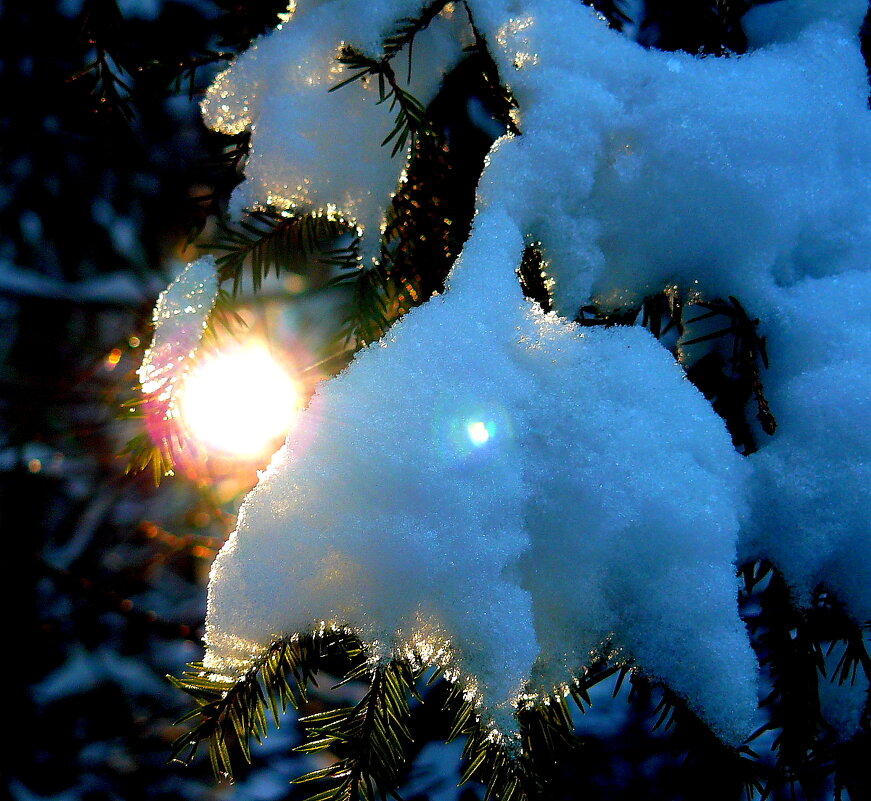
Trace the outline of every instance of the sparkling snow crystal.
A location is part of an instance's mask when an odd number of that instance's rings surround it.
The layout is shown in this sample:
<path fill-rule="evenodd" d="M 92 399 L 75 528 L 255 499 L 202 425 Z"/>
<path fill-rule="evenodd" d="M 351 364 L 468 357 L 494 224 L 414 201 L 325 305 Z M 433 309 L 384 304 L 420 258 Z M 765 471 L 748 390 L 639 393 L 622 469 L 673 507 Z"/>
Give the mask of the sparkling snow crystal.
<path fill-rule="evenodd" d="M 209 591 L 206 666 L 234 676 L 277 637 L 331 623 L 353 627 L 382 658 L 411 647 L 436 650 L 482 699 L 482 714 L 507 731 L 518 693 L 552 690 L 606 643 L 676 691 L 725 741 L 737 743 L 750 732 L 756 704 L 756 663 L 737 606 L 736 565 L 747 558 L 772 560 L 803 604 L 820 582 L 837 594 L 858 621 L 871 617 L 871 535 L 868 528 L 871 397 L 871 272 L 871 149 L 865 69 L 856 38 L 864 1 L 783 0 L 756 8 L 745 19 L 752 50 L 743 56 L 708 58 L 646 50 L 613 30 L 577 0 L 468 0 L 472 15 L 518 105 L 519 136 L 504 136 L 493 148 L 478 190 L 476 222 L 444 294 L 413 310 L 318 392 L 242 507 L 237 528 L 213 565 Z M 258 42 L 215 81 L 202 110 L 216 130 L 253 132 L 251 157 L 234 203 L 342 212 L 366 229 L 372 255 L 383 210 L 405 164 L 379 145 L 394 123 L 373 86 L 359 81 L 328 93 L 347 73 L 335 58 L 343 42 L 373 55 L 399 19 L 420 13 L 420 0 L 383 0 L 377 3 L 301 1 L 293 19 Z M 772 368 L 763 378 L 780 429 L 750 459 L 736 455 L 723 423 L 665 350 L 644 328 L 580 329 L 567 322 L 582 303 L 622 306 L 673 284 L 711 298 L 739 297 L 768 340 Z M 435 20 L 415 41 L 412 92 L 426 104 L 471 34 L 460 10 Z M 202 327 L 200 309 L 176 331 L 161 323 L 142 380 L 167 382 Z M 515 273 L 528 237 L 541 242 L 560 315 L 546 315 L 523 298 Z M 180 278 L 213 293 L 214 269 L 201 260 Z M 159 317 L 190 299 L 177 281 L 159 301 Z"/>

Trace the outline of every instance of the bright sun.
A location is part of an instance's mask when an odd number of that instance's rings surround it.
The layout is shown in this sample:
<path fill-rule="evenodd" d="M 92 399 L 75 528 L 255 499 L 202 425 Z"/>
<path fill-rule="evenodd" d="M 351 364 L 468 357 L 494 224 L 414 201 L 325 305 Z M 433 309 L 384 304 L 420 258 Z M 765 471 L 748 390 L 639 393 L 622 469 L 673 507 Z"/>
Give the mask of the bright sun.
<path fill-rule="evenodd" d="M 261 346 L 247 346 L 208 357 L 185 380 L 179 399 L 179 411 L 182 422 L 189 435 L 207 449 L 238 457 L 252 457 L 260 455 L 273 445 L 274 440 L 289 429 L 299 409 L 299 394 L 297 386 L 283 367 Z"/>

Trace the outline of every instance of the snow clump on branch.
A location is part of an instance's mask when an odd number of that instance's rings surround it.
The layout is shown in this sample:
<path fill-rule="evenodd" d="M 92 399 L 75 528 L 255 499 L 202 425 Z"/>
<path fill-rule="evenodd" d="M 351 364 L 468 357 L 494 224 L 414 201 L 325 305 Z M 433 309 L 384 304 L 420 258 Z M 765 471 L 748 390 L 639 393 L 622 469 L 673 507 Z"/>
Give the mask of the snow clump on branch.
<path fill-rule="evenodd" d="M 742 57 L 708 58 L 646 50 L 609 28 L 594 12 L 571 0 L 468 0 L 472 18 L 518 103 L 519 135 L 502 137 L 494 147 L 479 186 L 476 223 L 443 295 L 412 311 L 316 393 L 294 432 L 242 506 L 237 529 L 213 565 L 209 591 L 206 666 L 234 676 L 276 638 L 329 623 L 353 626 L 384 657 L 425 641 L 478 691 L 483 714 L 510 731 L 512 703 L 521 692 L 552 689 L 606 643 L 673 688 L 726 742 L 737 743 L 750 732 L 756 704 L 756 663 L 737 608 L 736 560 L 763 557 L 775 562 L 803 604 L 820 581 L 834 590 L 859 621 L 871 617 L 871 539 L 867 530 L 869 357 L 868 254 L 871 250 L 871 153 L 865 72 L 856 35 L 866 4 L 857 0 L 784 0 L 749 11 L 745 23 L 753 50 Z M 372 56 L 398 19 L 420 14 L 420 0 L 371 3 L 305 2 L 284 28 L 261 39 L 216 81 L 203 108 L 206 120 L 219 131 L 251 130 L 253 151 L 235 205 L 337 210 L 365 228 L 371 255 L 382 212 L 404 166 L 380 145 L 393 119 L 360 80 L 333 93 L 326 91 L 346 75 L 335 57 L 343 41 Z M 736 455 L 721 420 L 656 340 L 638 327 L 583 331 L 523 299 L 515 277 L 527 236 L 542 243 L 558 312 L 568 318 L 590 300 L 617 308 L 673 283 L 715 297 L 738 296 L 770 337 L 770 392 L 782 430 L 747 460 Z M 428 103 L 471 32 L 456 10 L 416 37 L 412 92 Z"/>

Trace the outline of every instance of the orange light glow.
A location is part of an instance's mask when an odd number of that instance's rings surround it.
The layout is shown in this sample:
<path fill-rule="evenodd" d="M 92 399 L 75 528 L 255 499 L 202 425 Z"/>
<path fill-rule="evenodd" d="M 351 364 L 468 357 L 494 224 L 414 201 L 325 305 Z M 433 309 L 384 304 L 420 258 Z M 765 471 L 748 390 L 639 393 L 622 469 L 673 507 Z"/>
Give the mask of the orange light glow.
<path fill-rule="evenodd" d="M 113 370 L 117 365 L 121 359 L 122 353 L 119 348 L 114 348 L 107 357 L 105 363 L 107 370 Z"/>

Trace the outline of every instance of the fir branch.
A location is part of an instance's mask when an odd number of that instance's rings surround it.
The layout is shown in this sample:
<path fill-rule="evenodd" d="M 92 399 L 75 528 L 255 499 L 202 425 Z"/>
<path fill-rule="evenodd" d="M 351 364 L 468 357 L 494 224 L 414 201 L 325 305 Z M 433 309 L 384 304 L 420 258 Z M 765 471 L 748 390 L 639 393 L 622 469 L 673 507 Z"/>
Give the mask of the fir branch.
<path fill-rule="evenodd" d="M 207 49 L 201 52 L 175 64 L 167 83 L 172 94 L 181 94 L 186 84 L 188 100 L 193 100 L 196 93 L 196 78 L 202 68 L 222 62 L 229 62 L 233 57 L 233 53 L 229 52 Z M 164 66 L 158 63 L 153 66 Z"/>
<path fill-rule="evenodd" d="M 335 782 L 333 786 L 312 796 L 308 801 L 356 801 L 360 799 L 371 801 L 377 796 L 383 799 L 389 794 L 394 796 L 407 761 L 407 750 L 411 742 L 409 696 L 414 693 L 414 685 L 420 675 L 405 660 L 395 659 L 384 665 L 372 667 L 365 661 L 348 674 L 345 681 L 369 675 L 369 690 L 357 705 L 304 717 L 299 721 L 306 729 L 309 740 L 295 750 L 308 753 L 331 749 L 342 752 L 343 756 L 328 767 L 311 772 L 297 779 L 296 783 L 323 780 Z"/>
<path fill-rule="evenodd" d="M 329 89 L 333 91 L 368 75 L 379 75 L 380 102 L 385 101 L 384 80 L 386 79 L 395 93 L 399 86 L 390 63 L 407 46 L 408 60 L 406 83 L 411 81 L 414 42 L 417 35 L 428 27 L 450 2 L 450 0 L 436 0 L 423 8 L 419 16 L 415 18 L 408 17 L 397 20 L 395 30 L 383 40 L 383 56 L 379 59 L 370 58 L 347 46 L 343 48 L 338 60 L 349 68 L 359 71 Z"/>
<path fill-rule="evenodd" d="M 751 595 L 762 582 L 771 577 L 773 568 L 772 564 L 766 560 L 759 560 L 742 565 L 737 574 L 742 578 L 744 584 L 744 594 Z"/>
<path fill-rule="evenodd" d="M 871 621 L 860 624 L 847 614 L 844 606 L 833 594 L 820 586 L 815 593 L 812 606 L 806 615 L 806 624 L 813 639 L 820 644 L 821 651 L 827 642 L 826 656 L 830 655 L 838 645 L 844 649 L 830 676 L 824 662 L 821 667 L 821 675 L 838 684 L 854 683 L 861 668 L 866 679 L 871 683 L 871 655 L 868 651 L 868 633 L 871 628 Z"/>
<path fill-rule="evenodd" d="M 529 797 L 525 789 L 522 765 L 507 753 L 502 741 L 488 725 L 480 720 L 474 699 L 470 698 L 459 684 L 453 684 L 443 706 L 453 716 L 453 725 L 446 741 L 450 742 L 460 735 L 466 737 L 462 758 L 465 765 L 460 782 L 460 786 L 473 778 L 488 786 L 484 801 L 528 801 Z"/>
<path fill-rule="evenodd" d="M 348 269 L 357 265 L 356 238 L 349 247 L 327 249 L 339 236 L 347 232 L 350 224 L 319 214 L 289 216 L 276 212 L 253 212 L 238 228 L 222 225 L 218 239 L 201 247 L 224 252 L 217 260 L 219 282 L 231 282 L 232 293 L 220 288 L 200 345 L 217 344 L 220 328 L 232 336 L 247 324 L 233 307 L 233 300 L 241 288 L 245 272 L 250 271 L 253 291 L 260 291 L 265 277 L 287 273 L 308 274 L 313 262 Z M 151 466 L 156 485 L 166 476 L 171 475 L 184 450 L 195 454 L 194 446 L 179 425 L 170 388 L 168 397 L 145 397 L 122 404 L 124 418 L 145 418 L 148 430 L 132 437 L 120 453 L 127 458 L 126 473 L 137 473 Z M 195 364 L 198 354 L 188 358 Z"/>
<path fill-rule="evenodd" d="M 677 4 L 660 0 L 648 0 L 638 33 L 639 41 L 662 50 L 683 50 L 694 55 L 715 55 L 725 57 L 746 51 L 747 43 L 740 19 L 751 6 L 767 3 L 773 0 L 716 0 L 704 3 Z M 592 0 L 592 4 L 598 7 L 614 0 Z"/>
<path fill-rule="evenodd" d="M 850 750 L 835 743 L 820 710 L 819 687 L 821 681 L 827 681 L 826 650 L 834 640 L 846 643 L 845 659 L 838 663 L 830 679 L 837 680 L 843 675 L 846 681 L 861 664 L 867 671 L 871 665 L 861 626 L 849 618 L 828 592 L 817 592 L 812 609 L 805 611 L 796 609 L 789 587 L 779 572 L 771 569 L 754 597 L 756 614 L 744 617 L 763 667 L 768 674 L 772 690 L 761 703 L 769 718 L 749 739 L 749 743 L 768 732 L 772 733 L 776 759 L 768 790 L 788 788 L 793 792 L 798 784 L 808 798 L 814 797 L 829 776 L 849 773 Z"/>
<path fill-rule="evenodd" d="M 130 101 L 133 91 L 130 79 L 130 70 L 126 65 L 119 48 L 114 46 L 119 39 L 124 21 L 116 0 L 86 0 L 81 13 L 81 38 L 93 49 L 94 55 L 89 63 L 66 80 L 68 84 L 87 78 L 91 80 L 91 93 L 96 102 L 94 110 L 103 113 L 117 113 L 126 124 L 135 117 Z"/>
<path fill-rule="evenodd" d="M 384 72 L 392 91 L 382 97 L 382 102 L 390 99 L 390 111 L 397 110 L 393 128 L 381 143 L 382 147 L 393 141 L 391 156 L 403 151 L 409 141 L 412 150 L 416 147 L 422 135 L 432 135 L 432 129 L 426 117 L 426 111 L 423 105 L 409 92 L 401 87 L 396 81 L 391 69 L 387 67 Z"/>
<path fill-rule="evenodd" d="M 544 270 L 544 262 L 539 243 L 525 247 L 520 265 L 517 274 L 526 297 L 540 305 L 543 311 L 547 313 L 553 311 L 553 306 Z"/>
<path fill-rule="evenodd" d="M 767 796 L 772 780 L 771 770 L 747 744 L 734 748 L 724 744 L 717 735 L 688 708 L 685 700 L 663 685 L 653 681 L 637 670 L 632 670 L 629 675 L 631 687 L 629 696 L 630 702 L 646 704 L 649 708 L 654 731 L 660 730 L 669 732 L 672 751 L 682 757 L 682 773 L 696 775 L 706 785 L 714 783 L 722 797 L 751 799 Z"/>
<path fill-rule="evenodd" d="M 617 680 L 615 684 L 614 697 L 619 693 L 621 687 L 627 676 L 635 669 L 630 661 L 619 661 L 609 664 L 603 653 L 598 657 L 593 659 L 590 665 L 585 667 L 568 685 L 568 694 L 583 714 L 592 706 L 592 701 L 589 695 L 589 690 L 594 686 L 605 680 L 617 675 Z"/>
<path fill-rule="evenodd" d="M 625 660 L 609 661 L 608 656 L 615 657 L 609 644 L 605 643 L 589 665 L 565 687 L 550 696 L 521 699 L 516 712 L 519 728 L 519 741 L 513 741 L 500 735 L 478 717 L 475 699 L 468 698 L 461 684 L 455 684 L 451 688 L 444 706 L 454 716 L 448 742 L 460 735 L 467 738 L 463 754 L 464 768 L 461 784 L 474 778 L 487 786 L 486 798 L 501 801 L 506 798 L 527 801 L 551 799 L 559 789 L 562 778 L 560 766 L 577 764 L 583 757 L 583 742 L 577 735 L 568 705 L 570 697 L 582 713 L 591 706 L 589 691 L 594 685 L 618 675 L 617 690 L 627 676 L 632 675 L 635 668 Z"/>
<path fill-rule="evenodd" d="M 182 431 L 172 410 L 170 400 L 154 396 L 142 396 L 141 386 L 137 385 L 131 390 L 139 396 L 120 404 L 119 419 L 134 420 L 145 425 L 145 430 L 133 435 L 117 455 L 126 458 L 125 475 L 137 474 L 150 468 L 155 486 L 159 486 L 164 478 L 174 475 L 176 465 L 181 461 L 184 451 L 193 449 Z"/>
<path fill-rule="evenodd" d="M 461 778 L 461 784 L 473 778 L 486 784 L 485 801 L 528 801 L 533 797 L 528 791 L 529 779 L 518 759 L 509 754 L 502 743 L 493 737 L 493 732 L 485 725 L 479 723 L 468 733 L 463 755 L 466 766 Z"/>
<path fill-rule="evenodd" d="M 831 680 L 843 684 L 848 682 L 854 685 L 860 666 L 868 682 L 871 682 L 871 655 L 869 655 L 866 638 L 861 629 L 857 627 L 846 635 L 842 640 L 833 640 L 830 645 L 829 654 L 839 642 L 843 642 L 844 650 L 831 674 Z M 865 623 L 865 629 L 870 625 Z"/>
<path fill-rule="evenodd" d="M 593 304 L 589 304 L 580 308 L 575 322 L 584 327 L 591 327 L 595 326 L 610 327 L 617 325 L 634 325 L 641 310 L 641 306 L 632 306 L 627 309 L 603 310 Z"/>
<path fill-rule="evenodd" d="M 561 693 L 545 699 L 521 701 L 516 712 L 519 726 L 520 741 L 507 739 L 478 717 L 474 701 L 465 697 L 462 687 L 454 685 L 445 706 L 454 710 L 454 722 L 448 741 L 460 735 L 467 737 L 463 755 L 464 769 L 460 781 L 461 785 L 473 779 L 486 784 L 485 801 L 527 801 L 550 798 L 554 766 L 563 758 L 572 761 L 577 759 L 580 742 L 574 733 L 574 727 L 565 697 Z"/>
<path fill-rule="evenodd" d="M 191 102 L 197 94 L 203 92 L 203 87 L 197 85 L 197 78 L 203 68 L 223 62 L 227 63 L 232 60 L 235 54 L 229 51 L 222 51 L 210 49 L 205 49 L 176 61 L 164 58 L 145 61 L 137 69 L 138 74 L 151 82 L 165 94 L 171 96 L 186 94 Z"/>
<path fill-rule="evenodd" d="M 192 663 L 181 678 L 167 677 L 174 685 L 194 698 L 198 706 L 178 721 L 198 720 L 193 729 L 173 742 L 170 760 L 188 763 L 196 754 L 200 744 L 207 741 L 212 766 L 216 777 L 231 780 L 240 757 L 246 762 L 251 762 L 250 741 L 253 737 L 259 744 L 268 732 L 268 715 L 279 726 L 280 716 L 290 706 L 297 708 L 306 700 L 309 683 L 313 683 L 325 651 L 330 648 L 346 646 L 353 651 L 356 641 L 341 633 L 333 631 L 303 636 L 292 636 L 276 641 L 237 681 L 216 676 L 199 663 Z"/>
<path fill-rule="evenodd" d="M 205 159 L 201 164 L 206 171 L 213 170 L 219 173 L 230 174 L 235 176 L 241 172 L 241 168 L 250 151 L 251 132 L 247 130 L 236 134 L 221 133 L 212 135 L 220 138 L 222 149 L 220 155 Z"/>
<path fill-rule="evenodd" d="M 683 333 L 682 313 L 685 305 L 678 287 L 673 285 L 665 287 L 662 291 L 644 298 L 640 304 L 614 309 L 600 309 L 595 303 L 581 307 L 575 320 L 584 327 L 594 326 L 635 325 L 640 315 L 641 325 L 646 328 L 659 340 L 675 328 L 679 334 Z"/>
<path fill-rule="evenodd" d="M 732 296 L 725 300 L 703 300 L 694 293 L 688 296 L 677 285 L 670 285 L 658 293 L 646 297 L 638 304 L 616 309 L 602 309 L 593 303 L 580 308 L 576 321 L 583 326 L 635 325 L 638 321 L 659 339 L 674 331 L 680 338 L 672 350 L 687 372 L 687 376 L 711 403 L 715 411 L 725 420 L 735 445 L 747 456 L 757 450 L 755 435 L 747 420 L 747 405 L 752 397 L 756 410 L 756 416 L 764 433 L 774 435 L 777 424 L 765 394 L 760 369 L 769 367 L 765 337 L 759 334 L 760 319 L 751 319 L 738 299 Z M 727 360 L 715 349 L 690 363 L 685 349 L 708 342 L 713 343 L 726 342 L 731 354 Z M 723 318 L 720 328 L 708 333 L 685 339 L 686 332 L 694 323 Z"/>
<path fill-rule="evenodd" d="M 253 292 L 258 292 L 264 279 L 271 274 L 279 276 L 283 273 L 305 274 L 313 261 L 345 268 L 357 265 L 357 240 L 347 247 L 329 249 L 329 245 L 352 228 L 348 222 L 318 213 L 294 215 L 273 211 L 253 211 L 237 226 L 221 225 L 217 239 L 200 246 L 205 250 L 222 252 L 217 261 L 219 281 L 232 281 L 232 293 L 234 297 L 240 292 L 246 267 L 250 272 Z"/>
<path fill-rule="evenodd" d="M 393 142 L 391 156 L 395 156 L 409 144 L 413 151 L 422 137 L 435 135 L 426 115 L 426 110 L 422 103 L 400 84 L 388 58 L 374 59 L 359 52 L 348 46 L 344 46 L 338 58 L 339 62 L 355 73 L 330 88 L 330 92 L 338 90 L 353 82 L 371 76 L 378 77 L 379 104 L 389 103 L 389 110 L 395 113 L 394 126 L 382 142 L 382 147 Z"/>
<path fill-rule="evenodd" d="M 175 449 L 171 438 L 161 439 L 159 443 L 154 443 L 148 432 L 142 432 L 130 438 L 118 455 L 127 458 L 127 463 L 125 467 L 125 474 L 137 474 L 147 469 L 151 465 L 153 479 L 155 486 L 159 486 L 163 478 L 174 474 L 176 459 Z"/>
<path fill-rule="evenodd" d="M 768 368 L 768 360 L 765 337 L 758 334 L 759 319 L 751 319 L 737 298 L 731 295 L 727 301 L 697 301 L 693 304 L 708 310 L 707 314 L 702 314 L 687 322 L 687 324 L 718 315 L 726 317 L 729 323 L 725 328 L 710 334 L 685 341 L 682 345 L 687 346 L 727 335 L 732 336 L 732 352 L 731 361 L 734 376 L 749 384 L 757 406 L 757 418 L 764 432 L 771 435 L 775 432 L 777 423 L 765 397 L 760 374 L 760 363 Z"/>
<path fill-rule="evenodd" d="M 190 195 L 187 199 L 184 218 L 185 228 L 184 247 L 194 246 L 211 218 L 221 219 L 224 213 L 223 202 L 231 188 L 241 180 L 241 168 L 250 151 L 251 131 L 243 131 L 237 134 L 206 132 L 213 145 L 209 147 L 209 155 L 199 160 L 192 178 L 193 182 L 212 187 L 208 191 Z"/>
<path fill-rule="evenodd" d="M 684 330 L 683 321 L 683 314 L 685 307 L 683 296 L 678 286 L 667 286 L 661 293 L 644 299 L 641 307 L 642 319 L 641 324 L 649 330 L 657 339 L 661 339 L 667 334 L 675 330 L 678 335 L 682 335 Z"/>
<path fill-rule="evenodd" d="M 410 69 L 413 45 L 416 35 L 427 28 L 431 23 L 443 10 L 449 4 L 450 0 L 435 0 L 421 10 L 420 16 L 416 18 L 404 18 L 398 21 L 394 30 L 383 42 L 384 58 L 388 60 L 392 59 L 407 46 L 409 50 L 409 75 L 408 79 L 410 82 Z"/>
<path fill-rule="evenodd" d="M 212 0 L 213 4 L 224 12 L 217 21 L 216 26 L 219 46 L 238 52 L 247 49 L 253 40 L 273 29 L 281 20 L 288 10 L 288 0 L 259 0 L 255 2 L 239 2 L 239 0 Z"/>
<path fill-rule="evenodd" d="M 286 638 L 274 644 L 238 682 L 211 675 L 198 663 L 173 683 L 194 697 L 198 707 L 181 720 L 199 719 L 195 728 L 175 742 L 171 758 L 185 762 L 194 756 L 200 743 L 207 740 L 215 774 L 229 779 L 240 759 L 251 762 L 250 738 L 260 742 L 266 734 L 269 715 L 277 722 L 288 705 L 299 708 L 308 686 L 328 655 L 339 655 L 352 665 L 343 682 L 368 678 L 369 688 L 359 704 L 301 717 L 307 740 L 295 750 L 304 754 L 330 751 L 339 758 L 334 763 L 298 778 L 296 784 L 327 780 L 331 786 L 312 795 L 308 801 L 369 801 L 394 795 L 404 775 L 412 745 L 410 698 L 419 698 L 416 689 L 423 667 L 398 658 L 374 667 L 354 634 L 330 631 L 318 635 Z M 588 689 L 617 674 L 616 693 L 626 677 L 631 680 L 630 700 L 649 704 L 655 728 L 670 730 L 674 747 L 698 775 L 713 776 L 749 799 L 769 791 L 770 773 L 750 748 L 728 749 L 669 689 L 655 687 L 628 662 L 607 663 L 604 652 L 566 691 L 549 698 L 521 701 L 517 711 L 520 739 L 515 742 L 498 734 L 478 716 L 476 702 L 458 682 L 451 686 L 443 707 L 454 716 L 448 740 L 466 736 L 461 784 L 473 779 L 486 783 L 488 801 L 530 801 L 550 798 L 560 779 L 559 764 L 575 764 L 583 758 L 582 742 L 575 732 L 567 701 L 570 695 L 583 711 L 590 703 Z"/>
<path fill-rule="evenodd" d="M 200 345 L 216 347 L 220 338 L 219 330 L 223 330 L 229 336 L 236 338 L 238 331 L 248 328 L 244 318 L 235 311 L 232 295 L 223 288 L 219 288 L 215 303 L 206 325 Z"/>
<path fill-rule="evenodd" d="M 390 299 L 393 294 L 393 284 L 385 264 L 381 263 L 367 269 L 357 267 L 353 269 L 345 269 L 332 279 L 330 286 L 336 288 L 347 288 L 350 292 L 348 309 L 336 336 L 336 342 L 341 345 L 359 348 L 379 339 L 387 329 L 394 318 L 390 311 Z"/>
<path fill-rule="evenodd" d="M 464 0 L 463 3 L 475 41 L 467 50 L 472 56 L 477 56 L 481 67 L 481 72 L 488 90 L 487 100 L 491 111 L 496 119 L 504 125 L 507 131 L 513 135 L 520 135 L 521 132 L 515 121 L 515 113 L 519 106 L 516 100 L 500 79 L 498 68 L 487 46 L 486 40 L 475 23 L 474 15 L 468 3 Z"/>

